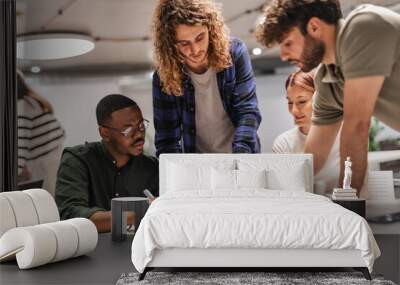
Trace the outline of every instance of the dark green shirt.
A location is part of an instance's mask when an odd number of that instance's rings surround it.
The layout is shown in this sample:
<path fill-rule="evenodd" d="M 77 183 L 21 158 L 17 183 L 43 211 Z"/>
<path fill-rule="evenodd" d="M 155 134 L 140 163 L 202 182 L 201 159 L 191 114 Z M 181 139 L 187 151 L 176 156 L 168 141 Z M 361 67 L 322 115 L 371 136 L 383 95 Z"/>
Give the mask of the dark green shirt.
<path fill-rule="evenodd" d="M 55 194 L 55 199 L 59 209 L 61 218 L 66 219 L 76 217 L 83 217 L 87 218 L 97 211 L 108 211 L 111 207 L 111 198 L 118 197 L 136 196 L 143 197 L 143 189 L 149 189 L 156 196 L 158 196 L 159 177 L 158 172 L 158 159 L 144 155 L 132 156 L 126 165 L 121 168 L 116 167 L 114 159 L 108 151 L 103 143 L 99 142 L 95 142 L 64 149 L 58 172 Z"/>

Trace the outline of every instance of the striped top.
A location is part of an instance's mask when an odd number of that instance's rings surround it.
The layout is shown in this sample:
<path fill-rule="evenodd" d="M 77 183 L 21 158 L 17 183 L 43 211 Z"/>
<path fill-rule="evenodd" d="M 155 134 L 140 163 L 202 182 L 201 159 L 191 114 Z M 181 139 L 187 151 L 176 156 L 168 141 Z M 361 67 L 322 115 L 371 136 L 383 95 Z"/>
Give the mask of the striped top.
<path fill-rule="evenodd" d="M 29 162 L 48 156 L 53 152 L 60 148 L 65 138 L 65 133 L 59 122 L 52 113 L 45 112 L 40 105 L 35 99 L 26 96 L 22 99 L 19 99 L 17 108 L 18 112 L 17 122 L 18 134 L 18 174 L 20 174 L 24 166 L 26 166 Z M 28 169 L 33 173 L 35 169 Z"/>

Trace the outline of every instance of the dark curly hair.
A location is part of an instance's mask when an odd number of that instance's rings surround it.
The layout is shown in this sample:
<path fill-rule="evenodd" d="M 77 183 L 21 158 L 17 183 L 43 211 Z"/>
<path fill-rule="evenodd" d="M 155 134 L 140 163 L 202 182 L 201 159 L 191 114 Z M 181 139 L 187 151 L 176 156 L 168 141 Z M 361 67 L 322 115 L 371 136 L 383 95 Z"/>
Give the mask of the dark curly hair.
<path fill-rule="evenodd" d="M 266 47 L 270 47 L 282 41 L 284 36 L 294 27 L 298 27 L 304 36 L 307 34 L 307 24 L 312 17 L 316 17 L 329 24 L 336 24 L 342 16 L 339 0 L 273 0 L 270 4 L 265 7 L 261 20 L 256 29 L 256 37 L 259 42 Z"/>

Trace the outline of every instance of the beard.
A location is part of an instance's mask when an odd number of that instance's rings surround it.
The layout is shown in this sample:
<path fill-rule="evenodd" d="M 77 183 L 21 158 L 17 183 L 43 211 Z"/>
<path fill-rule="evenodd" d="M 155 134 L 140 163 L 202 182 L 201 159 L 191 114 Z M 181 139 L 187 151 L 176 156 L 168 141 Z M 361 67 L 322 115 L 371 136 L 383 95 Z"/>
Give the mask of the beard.
<path fill-rule="evenodd" d="M 305 37 L 305 41 L 304 48 L 301 55 L 301 60 L 303 64 L 304 65 L 300 68 L 304 72 L 308 72 L 315 68 L 321 63 L 326 50 L 325 44 L 321 41 L 313 38 L 307 34 Z"/>

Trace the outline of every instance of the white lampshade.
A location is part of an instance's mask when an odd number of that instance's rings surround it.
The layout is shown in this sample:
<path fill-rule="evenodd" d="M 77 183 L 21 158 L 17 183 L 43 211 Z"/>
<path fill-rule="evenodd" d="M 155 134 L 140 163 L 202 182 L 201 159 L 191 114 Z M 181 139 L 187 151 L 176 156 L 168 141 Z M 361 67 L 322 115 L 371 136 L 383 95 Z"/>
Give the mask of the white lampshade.
<path fill-rule="evenodd" d="M 89 52 L 94 49 L 95 45 L 92 37 L 83 34 L 67 33 L 40 33 L 36 34 L 17 36 L 17 59 L 42 60 L 50 60 L 67 58 L 82 55 Z"/>

